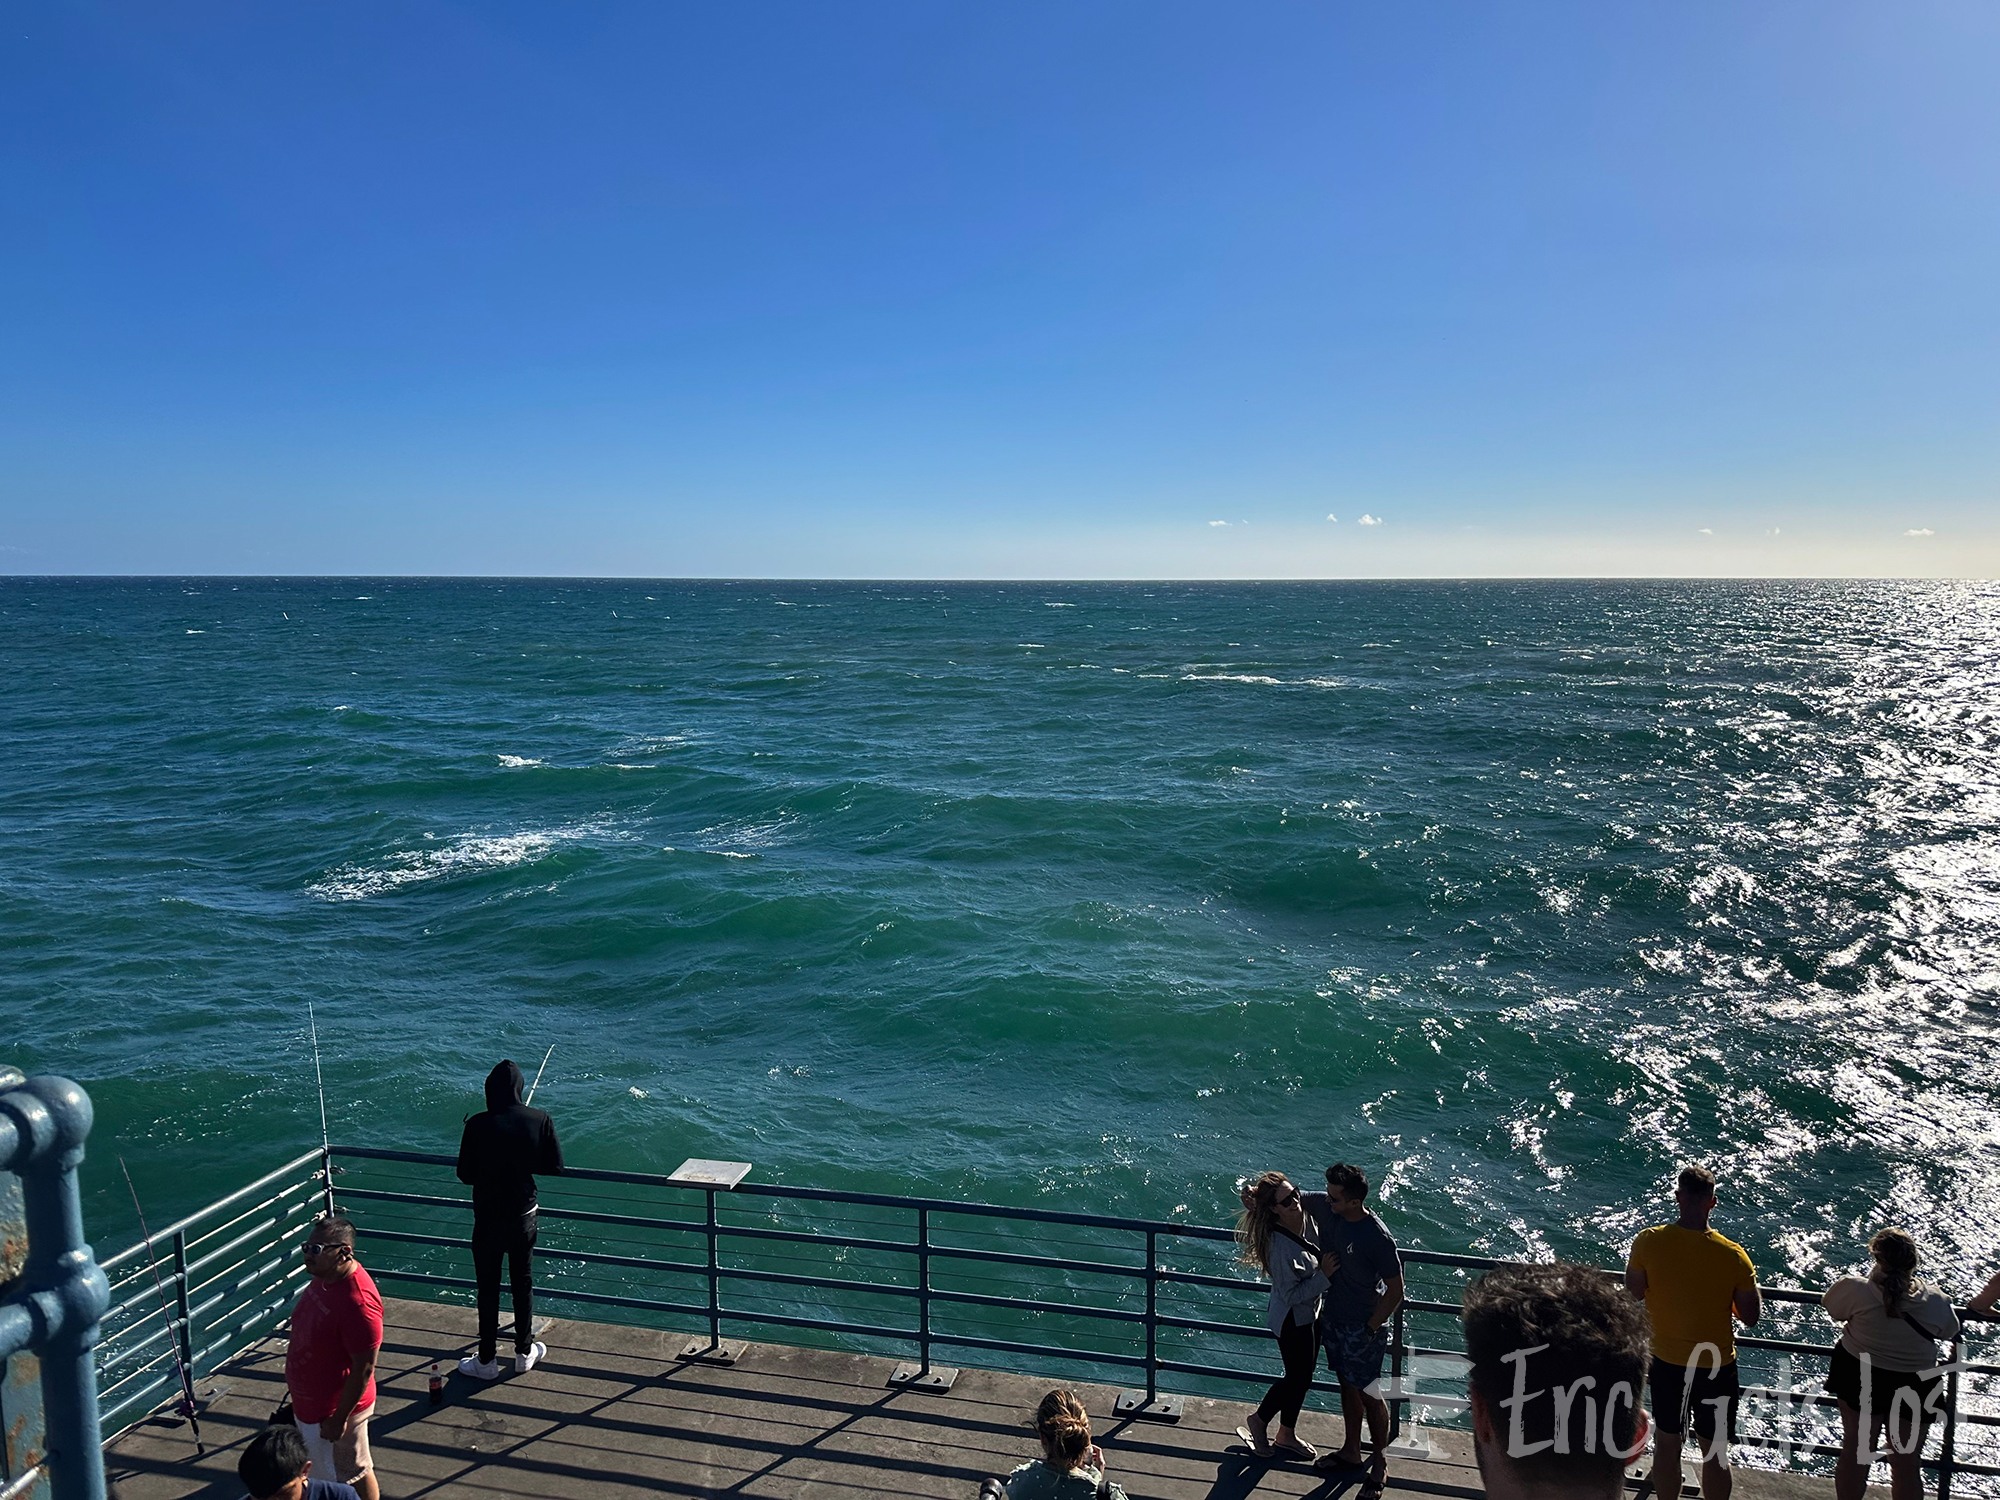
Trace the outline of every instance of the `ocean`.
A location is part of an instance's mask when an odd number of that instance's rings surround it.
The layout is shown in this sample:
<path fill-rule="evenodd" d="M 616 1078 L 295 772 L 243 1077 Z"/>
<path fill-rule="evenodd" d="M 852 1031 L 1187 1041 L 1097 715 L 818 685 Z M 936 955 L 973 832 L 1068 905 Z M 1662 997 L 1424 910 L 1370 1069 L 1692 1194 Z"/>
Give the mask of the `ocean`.
<path fill-rule="evenodd" d="M 1675 1166 L 1702 1160 L 1723 1179 L 1717 1225 L 1749 1247 L 1767 1281 L 1814 1284 L 1856 1263 L 1880 1222 L 1911 1227 L 1947 1290 L 1966 1295 L 2000 1263 L 2000 587 L 1960 583 L 1472 582 L 1276 584 L 977 584 L 515 580 L 0 578 L 0 1060 L 81 1080 L 98 1104 L 85 1187 L 101 1252 L 138 1235 L 116 1158 L 128 1161 L 156 1225 L 319 1141 L 307 1003 L 318 1017 L 331 1134 L 348 1142 L 449 1151 L 493 1061 L 551 1058 L 541 1092 L 574 1163 L 662 1171 L 693 1155 L 754 1161 L 755 1179 L 1228 1222 L 1237 1176 L 1276 1166 L 1309 1180 L 1336 1158 L 1363 1165 L 1398 1239 L 1435 1250 L 1616 1260 L 1634 1229 L 1663 1218 Z"/>

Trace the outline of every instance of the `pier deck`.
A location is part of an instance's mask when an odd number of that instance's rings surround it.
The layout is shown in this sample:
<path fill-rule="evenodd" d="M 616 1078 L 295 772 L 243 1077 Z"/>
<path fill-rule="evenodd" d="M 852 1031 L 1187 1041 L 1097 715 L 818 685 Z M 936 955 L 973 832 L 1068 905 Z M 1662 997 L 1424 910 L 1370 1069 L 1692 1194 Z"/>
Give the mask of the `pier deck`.
<path fill-rule="evenodd" d="M 967 1369 L 947 1395 L 928 1395 L 889 1388 L 892 1359 L 753 1343 L 733 1367 L 678 1360 L 687 1334 L 557 1319 L 545 1334 L 550 1356 L 537 1371 L 484 1384 L 458 1376 L 455 1361 L 473 1348 L 474 1314 L 464 1307 L 390 1299 L 373 1444 L 384 1500 L 511 1500 L 515 1497 L 757 1497 L 761 1500 L 867 1500 L 877 1496 L 975 1497 L 981 1477 L 1002 1474 L 1038 1451 L 1028 1417 L 1051 1380 Z M 1256 1463 L 1233 1447 L 1244 1404 L 1190 1397 L 1179 1424 L 1115 1420 L 1110 1387 L 1079 1385 L 1115 1476 L 1134 1500 L 1247 1500 L 1248 1496 L 1329 1499 L 1356 1490 L 1354 1479 Z M 283 1340 L 269 1340 L 198 1386 L 199 1395 L 221 1388 L 202 1418 L 208 1456 L 197 1461 L 185 1423 L 155 1416 L 107 1449 L 107 1468 L 117 1500 L 238 1500 L 234 1466 L 242 1446 L 282 1396 Z M 1462 1436 L 1438 1432 L 1435 1461 L 1391 1463 L 1391 1491 L 1448 1497 L 1481 1496 L 1478 1472 Z M 1738 1470 L 1737 1500 L 1827 1500 L 1831 1484 L 1801 1477 Z M 1300 1427 L 1321 1444 L 1337 1430 L 1333 1416 L 1309 1412 Z M 435 1361 L 447 1376 L 445 1405 L 428 1405 L 428 1375 Z"/>

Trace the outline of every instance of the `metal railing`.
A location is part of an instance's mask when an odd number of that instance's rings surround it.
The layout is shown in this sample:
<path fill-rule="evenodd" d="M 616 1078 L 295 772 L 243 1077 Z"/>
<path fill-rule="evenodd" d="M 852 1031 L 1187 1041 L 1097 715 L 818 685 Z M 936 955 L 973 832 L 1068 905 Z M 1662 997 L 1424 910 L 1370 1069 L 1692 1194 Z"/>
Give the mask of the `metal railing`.
<path fill-rule="evenodd" d="M 181 1394 L 176 1353 L 197 1386 L 236 1356 L 279 1330 L 306 1278 L 297 1249 L 299 1233 L 325 1203 L 325 1169 L 321 1150 L 314 1149 L 152 1235 L 150 1257 L 143 1241 L 101 1262 L 111 1282 L 112 1302 L 102 1321 L 96 1357 L 102 1430 L 107 1439 Z"/>
<path fill-rule="evenodd" d="M 542 1181 L 541 1234 L 535 1253 L 535 1296 L 608 1320 L 705 1335 L 710 1348 L 730 1336 L 893 1354 L 925 1375 L 958 1356 L 1053 1378 L 1129 1381 L 1121 1410 L 1143 1416 L 1164 1391 L 1253 1398 L 1277 1373 L 1263 1314 L 1267 1287 L 1240 1272 L 1230 1231 L 1183 1223 L 903 1196 L 748 1183 L 729 1189 L 688 1187 L 656 1174 L 574 1168 Z M 162 1335 L 176 1336 L 197 1378 L 277 1329 L 299 1284 L 296 1236 L 329 1193 L 358 1224 L 368 1268 L 379 1282 L 444 1295 L 469 1293 L 470 1200 L 452 1176 L 453 1156 L 335 1145 L 328 1165 L 313 1151 L 155 1236 L 156 1249 L 171 1240 L 172 1269 L 161 1263 L 173 1309 L 161 1314 L 136 1247 L 105 1263 L 119 1271 L 106 1346 L 125 1350 L 106 1364 L 106 1431 L 113 1431 L 173 1387 Z M 1766 1287 L 1767 1321 L 1737 1341 L 1745 1377 L 1746 1461 L 1776 1468 L 1836 1453 L 1824 1416 L 1835 1403 L 1817 1389 L 1831 1346 L 1816 1292 Z M 1500 1262 L 1412 1249 L 1403 1253 L 1409 1295 L 1392 1322 L 1390 1395 L 1399 1438 L 1415 1423 L 1460 1425 L 1464 1374 L 1457 1315 L 1463 1283 Z M 1936 1424 L 1925 1460 L 1946 1500 L 1961 1475 L 2000 1495 L 2000 1366 L 1962 1362 L 1947 1375 L 1945 1419 Z M 1798 1360 L 1815 1373 L 1809 1382 L 1793 1378 Z"/>
<path fill-rule="evenodd" d="M 84 1238 L 78 1170 L 95 1116 L 90 1098 L 74 1081 L 51 1075 L 25 1079 L 19 1069 L 0 1066 L 0 1172 L 5 1178 L 0 1208 L 0 1368 L 4 1368 L 5 1474 L 0 1500 L 47 1493 L 55 1500 L 104 1500 L 105 1481 L 100 1451 L 92 1441 L 99 1423 L 91 1355 L 107 1300 L 106 1279 Z"/>

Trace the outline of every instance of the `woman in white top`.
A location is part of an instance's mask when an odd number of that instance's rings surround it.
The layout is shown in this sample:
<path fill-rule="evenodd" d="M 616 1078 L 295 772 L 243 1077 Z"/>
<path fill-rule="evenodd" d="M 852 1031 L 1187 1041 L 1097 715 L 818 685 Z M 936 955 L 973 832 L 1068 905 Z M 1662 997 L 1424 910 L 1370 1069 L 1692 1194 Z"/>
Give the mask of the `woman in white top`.
<path fill-rule="evenodd" d="M 1826 1389 L 1837 1398 L 1843 1425 L 1842 1451 L 1835 1465 L 1836 1500 L 1862 1500 L 1873 1459 L 1878 1455 L 1886 1426 L 1893 1500 L 1922 1500 L 1921 1451 L 1929 1420 L 1942 1412 L 1941 1376 L 1935 1339 L 1955 1340 L 1961 1327 L 1947 1299 L 1914 1279 L 1919 1258 L 1914 1239 L 1900 1228 L 1884 1228 L 1868 1243 L 1873 1263 L 1869 1276 L 1840 1278 L 1822 1297 L 1827 1313 L 1845 1326 L 1833 1353 Z"/>
<path fill-rule="evenodd" d="M 1296 1437 L 1294 1430 L 1304 1397 L 1310 1389 L 1318 1353 L 1317 1322 L 1322 1296 L 1330 1285 L 1321 1251 L 1307 1226 L 1302 1197 L 1296 1187 L 1280 1172 L 1266 1172 L 1243 1193 L 1246 1206 L 1237 1226 L 1239 1260 L 1269 1274 L 1272 1286 L 1267 1306 L 1267 1325 L 1278 1341 L 1284 1373 L 1270 1388 L 1247 1428 L 1253 1450 L 1262 1456 L 1277 1454 L 1311 1462 L 1318 1451 Z M 1267 1429 L 1273 1416 L 1278 1419 L 1275 1430 Z"/>

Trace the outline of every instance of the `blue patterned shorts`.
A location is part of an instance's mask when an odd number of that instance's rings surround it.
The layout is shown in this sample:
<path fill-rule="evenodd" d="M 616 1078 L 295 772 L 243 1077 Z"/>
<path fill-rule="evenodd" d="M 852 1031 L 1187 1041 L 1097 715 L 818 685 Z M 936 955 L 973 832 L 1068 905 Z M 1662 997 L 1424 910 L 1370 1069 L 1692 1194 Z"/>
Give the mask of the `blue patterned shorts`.
<path fill-rule="evenodd" d="M 1388 1330 L 1386 1326 L 1372 1334 L 1365 1325 L 1328 1322 L 1322 1325 L 1322 1340 L 1329 1368 L 1341 1382 L 1364 1388 L 1372 1387 L 1380 1380 L 1388 1347 Z"/>

